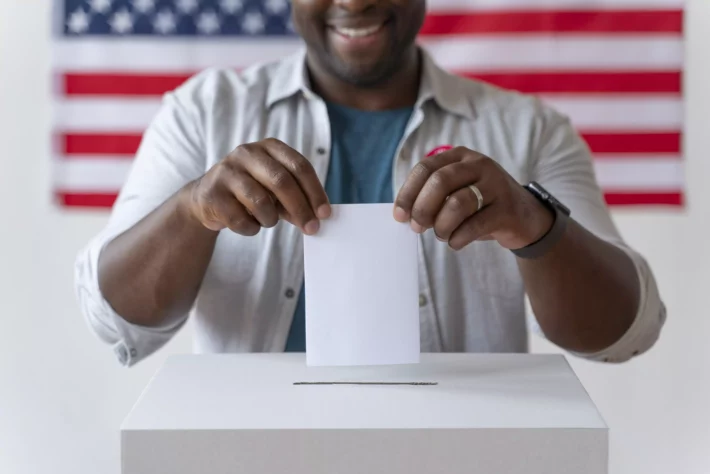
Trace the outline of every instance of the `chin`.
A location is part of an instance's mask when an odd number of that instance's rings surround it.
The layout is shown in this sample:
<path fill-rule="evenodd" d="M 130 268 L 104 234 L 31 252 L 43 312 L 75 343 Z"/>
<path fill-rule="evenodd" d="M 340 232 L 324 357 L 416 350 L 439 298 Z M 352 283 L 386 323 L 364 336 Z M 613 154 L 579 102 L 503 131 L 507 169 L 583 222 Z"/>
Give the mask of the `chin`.
<path fill-rule="evenodd" d="M 386 59 L 364 63 L 360 63 L 352 61 L 347 62 L 339 59 L 331 62 L 331 68 L 333 73 L 342 81 L 361 87 L 373 87 L 386 81 L 397 71 L 397 64 Z"/>

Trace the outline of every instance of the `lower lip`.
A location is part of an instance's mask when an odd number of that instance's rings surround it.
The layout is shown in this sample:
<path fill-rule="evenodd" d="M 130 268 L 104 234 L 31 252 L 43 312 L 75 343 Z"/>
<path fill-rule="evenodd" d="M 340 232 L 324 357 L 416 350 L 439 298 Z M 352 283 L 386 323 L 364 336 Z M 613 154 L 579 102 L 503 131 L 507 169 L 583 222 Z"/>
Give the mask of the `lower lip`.
<path fill-rule="evenodd" d="M 330 30 L 338 43 L 343 46 L 349 48 L 356 48 L 358 49 L 366 47 L 371 47 L 378 42 L 384 37 L 386 25 L 383 25 L 375 31 L 367 35 L 354 37 L 345 35 L 332 28 Z"/>

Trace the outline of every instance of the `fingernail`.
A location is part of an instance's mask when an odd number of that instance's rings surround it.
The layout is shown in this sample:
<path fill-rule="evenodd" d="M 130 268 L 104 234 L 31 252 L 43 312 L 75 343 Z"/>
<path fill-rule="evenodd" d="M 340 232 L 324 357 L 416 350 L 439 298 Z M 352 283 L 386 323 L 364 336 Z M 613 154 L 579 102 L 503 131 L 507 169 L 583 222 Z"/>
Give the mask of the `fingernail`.
<path fill-rule="evenodd" d="M 330 217 L 331 215 L 331 209 L 330 205 L 326 204 L 322 204 L 317 210 L 316 214 L 319 219 L 326 219 Z"/>
<path fill-rule="evenodd" d="M 410 222 L 410 226 L 415 232 L 420 234 L 424 232 L 425 230 L 425 228 L 418 224 L 416 221 L 412 220 Z"/>
<path fill-rule="evenodd" d="M 313 235 L 317 233 L 319 229 L 320 225 L 319 221 L 317 220 L 312 220 L 305 225 L 304 230 L 307 235 Z"/>
<path fill-rule="evenodd" d="M 394 216 L 395 220 L 396 220 L 403 223 L 407 221 L 408 217 L 406 212 L 403 208 L 399 207 L 396 207 L 394 211 Z"/>
<path fill-rule="evenodd" d="M 442 238 L 437 235 L 436 236 L 437 240 L 439 240 L 441 242 L 448 242 L 448 241 Z"/>

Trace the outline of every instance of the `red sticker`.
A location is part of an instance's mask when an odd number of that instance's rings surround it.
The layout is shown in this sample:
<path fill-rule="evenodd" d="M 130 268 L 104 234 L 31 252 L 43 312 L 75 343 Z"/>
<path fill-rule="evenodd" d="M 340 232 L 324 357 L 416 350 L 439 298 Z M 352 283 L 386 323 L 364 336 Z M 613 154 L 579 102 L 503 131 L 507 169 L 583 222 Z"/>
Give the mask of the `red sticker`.
<path fill-rule="evenodd" d="M 443 145 L 435 148 L 429 152 L 426 156 L 426 157 L 430 157 L 444 152 L 453 148 L 451 145 Z"/>

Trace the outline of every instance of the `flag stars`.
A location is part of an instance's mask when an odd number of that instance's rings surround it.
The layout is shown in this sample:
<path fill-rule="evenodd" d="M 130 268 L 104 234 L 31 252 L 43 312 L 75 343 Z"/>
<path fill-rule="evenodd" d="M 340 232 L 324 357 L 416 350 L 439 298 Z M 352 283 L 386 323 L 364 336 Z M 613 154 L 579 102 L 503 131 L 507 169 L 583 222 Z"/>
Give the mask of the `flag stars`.
<path fill-rule="evenodd" d="M 176 0 L 176 4 L 178 11 L 186 15 L 192 14 L 198 7 L 198 0 Z"/>
<path fill-rule="evenodd" d="M 258 36 L 266 34 L 283 35 L 292 35 L 294 30 L 289 13 L 290 7 L 289 0 L 79 0 L 80 7 L 73 11 L 68 9 L 65 18 L 65 32 L 70 35 L 125 35 L 188 36 L 196 34 L 202 36 L 232 36 L 247 35 Z"/>
<path fill-rule="evenodd" d="M 225 13 L 229 15 L 233 15 L 240 11 L 243 7 L 243 0 L 220 0 L 220 4 L 221 10 Z"/>
<path fill-rule="evenodd" d="M 111 29 L 115 32 L 119 34 L 124 34 L 132 32 L 134 19 L 132 15 L 126 8 L 120 10 L 114 14 L 109 22 Z"/>
<path fill-rule="evenodd" d="M 285 11 L 288 7 L 287 0 L 265 0 L 265 7 L 267 11 L 273 14 L 279 14 Z"/>
<path fill-rule="evenodd" d="M 112 0 L 89 0 L 89 5 L 92 10 L 97 13 L 103 14 L 107 14 L 111 9 L 112 4 Z"/>
<path fill-rule="evenodd" d="M 198 31 L 203 34 L 207 35 L 211 35 L 216 33 L 221 29 L 220 20 L 217 14 L 213 11 L 205 11 L 200 14 L 197 20 L 196 25 Z"/>
<path fill-rule="evenodd" d="M 146 15 L 152 11 L 155 7 L 155 0 L 132 0 L 134 10 L 143 14 Z"/>
<path fill-rule="evenodd" d="M 83 9 L 79 8 L 71 14 L 68 20 L 67 24 L 68 30 L 72 33 L 77 34 L 81 34 L 86 32 L 89 28 L 91 22 L 91 18 L 89 14 L 84 11 Z"/>
<path fill-rule="evenodd" d="M 171 10 L 167 9 L 164 9 L 156 14 L 153 24 L 155 30 L 161 34 L 167 35 L 176 31 L 177 26 L 177 22 L 175 14 Z"/>
<path fill-rule="evenodd" d="M 242 29 L 246 32 L 251 34 L 255 34 L 259 33 L 263 31 L 265 27 L 265 22 L 263 17 L 261 13 L 257 12 L 250 12 L 245 14 L 242 23 Z"/>

